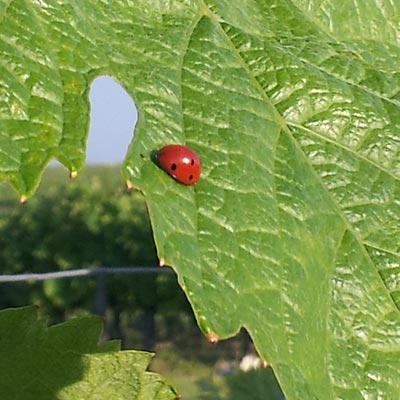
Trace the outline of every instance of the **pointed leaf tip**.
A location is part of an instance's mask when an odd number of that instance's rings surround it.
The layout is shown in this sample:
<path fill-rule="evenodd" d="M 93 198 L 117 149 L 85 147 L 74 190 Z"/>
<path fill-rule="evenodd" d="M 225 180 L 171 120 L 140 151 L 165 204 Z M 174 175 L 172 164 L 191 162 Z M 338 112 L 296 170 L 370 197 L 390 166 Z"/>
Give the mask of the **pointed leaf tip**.
<path fill-rule="evenodd" d="M 26 203 L 28 198 L 26 197 L 28 196 L 22 195 L 19 199 L 20 204 L 22 204 L 22 205 Z"/>
<path fill-rule="evenodd" d="M 216 344 L 220 341 L 220 337 L 216 334 L 214 333 L 210 333 L 208 334 L 207 335 L 207 341 L 212 344 Z"/>
<path fill-rule="evenodd" d="M 134 187 L 131 181 L 130 180 L 126 180 L 125 183 L 126 188 L 128 191 L 132 191 L 134 188 Z"/>
<path fill-rule="evenodd" d="M 75 179 L 78 175 L 78 172 L 76 171 L 70 171 L 70 178 L 71 180 Z"/>

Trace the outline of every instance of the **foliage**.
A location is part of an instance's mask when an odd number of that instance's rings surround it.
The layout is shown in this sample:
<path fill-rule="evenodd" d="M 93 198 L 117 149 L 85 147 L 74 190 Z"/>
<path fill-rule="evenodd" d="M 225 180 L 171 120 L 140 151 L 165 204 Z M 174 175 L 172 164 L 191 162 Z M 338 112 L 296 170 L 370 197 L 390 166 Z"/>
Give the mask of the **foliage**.
<path fill-rule="evenodd" d="M 134 98 L 139 111 L 139 124 L 124 167 L 124 177 L 146 194 L 159 256 L 178 271 L 179 280 L 193 306 L 201 329 L 207 334 L 229 337 L 246 325 L 262 357 L 272 365 L 288 399 L 333 398 L 398 398 L 400 393 L 399 264 L 400 191 L 399 126 L 399 4 L 392 2 L 309 2 L 300 0 L 190 1 L 136 1 L 132 3 L 70 2 L 8 2 L 1 10 L 2 26 L 0 48 L 5 72 L 1 88 L 1 178 L 9 180 L 24 198 L 32 193 L 47 162 L 55 155 L 74 174 L 83 167 L 84 150 L 82 145 L 88 126 L 88 82 L 103 72 L 116 78 Z M 198 151 L 203 163 L 203 177 L 195 187 L 185 187 L 173 181 L 150 161 L 151 151 L 171 142 L 183 142 Z"/>
<path fill-rule="evenodd" d="M 1 229 L 8 234 L 0 237 L 2 251 L 0 257 L 4 272 L 23 272 L 33 268 L 35 272 L 105 265 L 157 265 L 157 259 L 143 197 L 136 192 L 128 193 L 120 183 L 118 168 L 90 167 L 82 177 L 70 182 L 65 179 L 63 183 L 55 183 L 58 179 L 62 181 L 64 173 L 59 169 L 49 169 L 44 182 L 36 197 L 32 198 L 24 207 L 18 207 L 15 201 L 12 210 L 8 202 L 7 211 L 1 214 L 2 224 Z"/>
<path fill-rule="evenodd" d="M 150 353 L 130 352 L 118 352 L 119 344 L 113 341 L 99 347 L 98 341 L 102 323 L 99 318 L 93 317 L 74 319 L 61 325 L 54 326 L 49 329 L 45 326 L 45 321 L 38 316 L 34 307 L 6 310 L 0 312 L 0 329 L 2 333 L 0 341 L 0 367 L 2 378 L 0 384 L 0 391 L 4 400 L 22 398 L 27 400 L 80 399 L 148 399 L 151 393 L 153 399 L 176 399 L 176 393 L 160 376 L 145 371 L 151 357 Z"/>

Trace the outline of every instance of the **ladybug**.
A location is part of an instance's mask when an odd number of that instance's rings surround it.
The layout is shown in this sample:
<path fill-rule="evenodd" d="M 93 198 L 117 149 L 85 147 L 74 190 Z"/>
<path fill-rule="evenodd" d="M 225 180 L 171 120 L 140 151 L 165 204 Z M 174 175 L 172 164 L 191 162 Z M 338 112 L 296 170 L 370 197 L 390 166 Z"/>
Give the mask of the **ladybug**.
<path fill-rule="evenodd" d="M 194 185 L 199 181 L 201 173 L 201 162 L 199 157 L 196 152 L 187 146 L 174 144 L 170 144 L 153 153 L 153 157 L 158 166 L 179 182 L 186 185 Z"/>

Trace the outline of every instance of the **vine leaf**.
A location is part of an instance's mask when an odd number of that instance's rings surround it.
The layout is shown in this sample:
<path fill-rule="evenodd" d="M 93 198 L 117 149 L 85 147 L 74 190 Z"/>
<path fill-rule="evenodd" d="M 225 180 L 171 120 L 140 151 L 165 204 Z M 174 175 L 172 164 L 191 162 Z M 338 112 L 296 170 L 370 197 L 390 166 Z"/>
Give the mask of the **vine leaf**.
<path fill-rule="evenodd" d="M 176 269 L 203 331 L 212 338 L 232 336 L 244 325 L 252 336 L 260 354 L 272 365 L 288 399 L 332 398 L 398 398 L 400 394 L 399 236 L 400 214 L 399 20 L 400 5 L 371 2 L 323 2 L 246 0 L 237 4 L 221 0 L 210 2 L 184 0 L 171 2 L 137 1 L 132 5 L 71 1 L 60 3 L 8 2 L 0 11 L 2 25 L 0 46 L 4 76 L 0 89 L 1 142 L 8 151 L 0 151 L 1 178 L 9 180 L 22 195 L 29 196 L 35 188 L 42 170 L 51 157 L 58 157 L 74 174 L 82 168 L 88 121 L 88 82 L 100 74 L 110 74 L 134 97 L 139 111 L 139 122 L 124 165 L 125 179 L 146 194 L 160 259 Z M 170 143 L 183 143 L 197 150 L 203 162 L 203 177 L 195 187 L 186 187 L 172 180 L 151 161 L 150 153 Z"/>
<path fill-rule="evenodd" d="M 27 307 L 0 311 L 0 328 L 3 333 L 0 339 L 0 369 L 2 376 L 0 387 L 3 399 L 60 399 L 64 400 L 75 399 L 148 399 L 149 393 L 153 394 L 153 399 L 176 399 L 176 392 L 159 375 L 145 371 L 151 359 L 151 353 L 131 351 L 119 352 L 119 343 L 114 341 L 98 345 L 102 324 L 101 318 L 96 317 L 76 318 L 65 323 L 47 328 L 44 320 L 38 317 L 36 307 Z"/>

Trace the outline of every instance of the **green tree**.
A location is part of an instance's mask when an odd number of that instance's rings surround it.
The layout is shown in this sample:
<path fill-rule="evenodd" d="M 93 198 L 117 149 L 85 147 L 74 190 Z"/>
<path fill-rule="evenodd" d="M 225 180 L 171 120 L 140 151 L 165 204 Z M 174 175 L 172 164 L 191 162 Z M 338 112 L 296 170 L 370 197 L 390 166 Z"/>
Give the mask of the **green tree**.
<path fill-rule="evenodd" d="M 114 266 L 157 266 L 157 259 L 146 209 L 143 197 L 137 192 L 128 193 L 122 186 L 118 167 L 90 167 L 76 181 L 66 183 L 63 169 L 50 169 L 46 171 L 37 195 L 23 206 L 14 201 L 13 205 L 7 203 L 9 194 L 5 187 L 1 192 L 7 205 L 0 217 L 1 222 L 0 229 L 0 260 L 4 273 L 45 272 L 85 267 Z M 106 312 L 112 324 L 107 324 L 105 336 L 123 338 L 126 345 L 134 345 L 152 350 L 156 337 L 155 320 L 157 314 L 174 322 L 172 326 L 182 327 L 179 323 L 179 313 L 191 314 L 186 300 L 176 283 L 176 278 L 172 275 L 160 277 L 151 275 L 107 276 L 106 281 L 107 310 L 95 310 Z M 39 305 L 53 323 L 64 321 L 67 317 L 94 310 L 94 301 L 98 287 L 97 277 L 80 278 L 15 284 L 8 284 L 0 294 L 2 308 L 33 303 Z M 136 320 L 138 310 L 141 314 L 143 328 L 147 327 L 140 343 L 122 335 L 121 316 L 135 315 Z M 175 330 L 170 336 L 177 335 Z"/>

